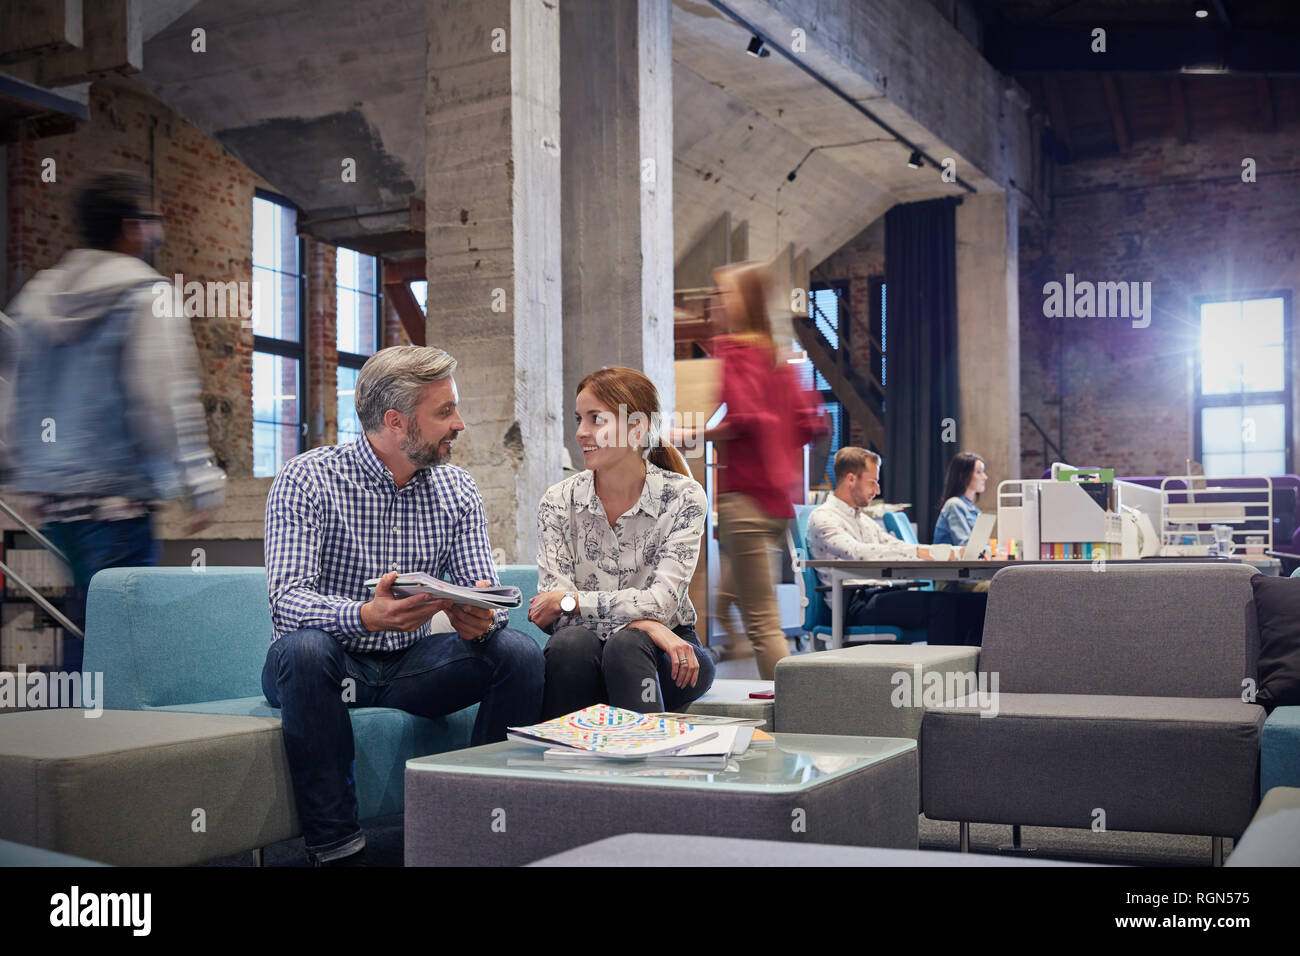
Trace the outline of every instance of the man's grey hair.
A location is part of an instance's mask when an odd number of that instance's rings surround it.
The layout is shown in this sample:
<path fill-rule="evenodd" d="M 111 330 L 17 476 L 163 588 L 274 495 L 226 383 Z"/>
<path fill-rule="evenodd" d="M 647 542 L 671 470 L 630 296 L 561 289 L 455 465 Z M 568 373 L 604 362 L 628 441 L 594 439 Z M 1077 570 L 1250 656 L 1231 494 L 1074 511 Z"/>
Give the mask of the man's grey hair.
<path fill-rule="evenodd" d="M 422 389 L 428 384 L 449 377 L 457 366 L 457 360 L 441 349 L 421 346 L 393 346 L 377 352 L 366 361 L 357 378 L 354 396 L 355 410 L 365 433 L 377 433 L 383 429 L 385 412 L 393 408 L 405 416 L 412 416 L 420 401 Z"/>

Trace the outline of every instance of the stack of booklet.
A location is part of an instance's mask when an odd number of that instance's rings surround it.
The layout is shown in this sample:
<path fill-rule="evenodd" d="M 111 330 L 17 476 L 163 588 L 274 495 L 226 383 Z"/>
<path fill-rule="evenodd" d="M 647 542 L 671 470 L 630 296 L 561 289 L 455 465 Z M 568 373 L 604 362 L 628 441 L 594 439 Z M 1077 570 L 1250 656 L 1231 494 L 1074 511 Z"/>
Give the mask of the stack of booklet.
<path fill-rule="evenodd" d="M 643 714 L 602 704 L 597 705 L 532 726 L 508 728 L 508 739 L 545 748 L 544 759 L 557 761 L 642 760 L 655 764 L 725 770 L 730 759 L 752 749 L 773 745 L 775 739 L 756 728 L 764 722 L 759 719 L 668 713 Z"/>
<path fill-rule="evenodd" d="M 391 589 L 395 597 L 404 598 L 419 594 L 429 594 L 438 599 L 450 599 L 456 604 L 474 606 L 493 610 L 519 608 L 522 604 L 522 593 L 518 587 L 510 586 L 485 587 L 479 588 L 456 585 L 423 572 L 399 574 Z M 381 578 L 375 577 L 364 582 L 364 586 L 373 592 Z"/>

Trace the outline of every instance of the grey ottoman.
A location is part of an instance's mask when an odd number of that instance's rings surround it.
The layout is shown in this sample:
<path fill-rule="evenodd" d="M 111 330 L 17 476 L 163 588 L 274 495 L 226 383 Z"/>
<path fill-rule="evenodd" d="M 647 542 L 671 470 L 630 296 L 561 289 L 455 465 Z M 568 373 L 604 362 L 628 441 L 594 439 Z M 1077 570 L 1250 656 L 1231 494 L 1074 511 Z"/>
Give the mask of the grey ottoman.
<path fill-rule="evenodd" d="M 774 681 L 721 679 L 714 682 L 707 693 L 684 709 L 685 712 L 704 715 L 736 717 L 764 720 L 761 730 L 770 733 L 775 732 L 774 717 L 774 703 L 772 699 L 756 699 L 749 696 L 751 692 L 773 693 Z"/>
<path fill-rule="evenodd" d="M 976 706 L 951 705 L 926 710 L 922 729 L 923 809 L 931 820 L 1088 828 L 1100 821 L 1106 829 L 1235 837 L 1246 828 L 1255 805 L 1251 783 L 1257 779 L 1263 708 L 1234 699 L 1154 697 L 1116 695 L 1000 693 L 996 716 L 988 720 Z"/>
<path fill-rule="evenodd" d="M 686 867 L 883 867 L 1090 866 L 1094 864 L 1057 861 L 1025 856 L 966 854 L 940 851 L 869 848 L 701 836 L 685 836 L 637 833 L 613 837 L 547 857 L 528 865 L 536 867 L 621 867 L 625 866 Z"/>
<path fill-rule="evenodd" d="M 943 679 L 975 673 L 980 649 L 973 647 L 914 645 L 871 645 L 790 656 L 778 663 L 775 674 L 775 719 L 783 732 L 813 734 L 872 735 L 918 739 L 923 716 L 925 683 L 935 675 Z"/>
<path fill-rule="evenodd" d="M 107 864 L 11 842 L 0 840 L 0 867 L 103 867 Z"/>
<path fill-rule="evenodd" d="M 691 770 L 638 762 L 559 763 L 542 757 L 540 748 L 508 742 L 409 760 L 406 771 L 405 858 L 406 865 L 519 865 L 612 835 L 633 832 L 710 835 L 912 849 L 918 846 L 918 766 L 914 740 L 777 734 L 777 747 L 747 752 L 726 771 Z"/>
<path fill-rule="evenodd" d="M 85 718 L 81 709 L 22 712 L 0 718 L 0 839 L 121 866 L 186 865 L 290 839 L 299 834 L 279 719 L 106 709 L 99 718 Z"/>

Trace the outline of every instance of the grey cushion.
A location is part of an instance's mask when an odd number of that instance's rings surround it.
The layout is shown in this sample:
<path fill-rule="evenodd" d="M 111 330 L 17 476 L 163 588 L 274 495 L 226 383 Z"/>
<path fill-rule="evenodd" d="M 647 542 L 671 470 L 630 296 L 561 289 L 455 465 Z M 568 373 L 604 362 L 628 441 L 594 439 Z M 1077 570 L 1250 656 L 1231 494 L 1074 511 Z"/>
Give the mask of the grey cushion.
<path fill-rule="evenodd" d="M 979 648 L 919 645 L 870 645 L 791 656 L 780 661 L 776 669 L 776 719 L 782 732 L 918 738 L 924 709 L 920 700 L 907 701 L 895 693 L 904 682 L 910 692 L 919 666 L 922 689 L 927 675 L 974 672 L 979 662 Z"/>
<path fill-rule="evenodd" d="M 982 669 L 999 673 L 1003 693 L 1063 693 L 1185 697 L 1240 697 L 1245 677 L 1254 677 L 1258 653 L 1258 636 L 1251 579 L 1253 567 L 1229 564 L 1127 565 L 1107 564 L 1105 572 L 1086 567 L 1024 566 L 998 571 L 991 584 L 983 638 Z"/>
<path fill-rule="evenodd" d="M 586 774 L 568 779 L 406 769 L 405 859 L 406 865 L 519 865 L 602 838 L 628 832 L 683 833 L 916 849 L 918 842 L 917 759 L 914 747 L 898 755 L 802 789 L 743 791 L 611 782 Z M 806 828 L 796 831 L 792 825 L 795 810 L 802 810 Z"/>
<path fill-rule="evenodd" d="M 1237 842 L 1225 865 L 1234 867 L 1247 866 L 1277 866 L 1300 867 L 1300 788 L 1274 787 L 1267 792 L 1249 826 Z"/>
<path fill-rule="evenodd" d="M 773 692 L 773 681 L 723 679 L 715 679 L 708 692 L 699 699 L 684 708 L 684 712 L 704 715 L 738 717 L 763 720 L 762 729 L 769 733 L 775 732 L 773 699 L 756 699 L 748 696 L 752 691 Z"/>
<path fill-rule="evenodd" d="M 921 737 L 922 803 L 926 817 L 961 821 L 1091 828 L 1101 808 L 1106 829 L 1229 836 L 1237 836 L 1248 824 L 1254 803 L 1264 709 L 1235 699 L 1202 699 L 1069 694 L 1051 695 L 1000 693 L 995 717 L 982 717 L 975 707 L 926 708 Z"/>
<path fill-rule="evenodd" d="M 106 710 L 97 718 L 85 718 L 81 710 L 49 710 L 2 717 L 0 749 L 0 838 L 117 865 L 185 865 L 290 839 L 299 834 L 279 720 L 268 718 Z M 204 829 L 196 833 L 195 820 L 203 819 Z"/>
<path fill-rule="evenodd" d="M 700 866 L 756 867 L 773 866 L 842 867 L 1085 866 L 1093 865 L 1019 856 L 1003 856 L 935 851 L 856 847 L 703 836 L 689 836 L 635 833 L 612 837 L 541 859 L 528 865 L 542 867 Z"/>

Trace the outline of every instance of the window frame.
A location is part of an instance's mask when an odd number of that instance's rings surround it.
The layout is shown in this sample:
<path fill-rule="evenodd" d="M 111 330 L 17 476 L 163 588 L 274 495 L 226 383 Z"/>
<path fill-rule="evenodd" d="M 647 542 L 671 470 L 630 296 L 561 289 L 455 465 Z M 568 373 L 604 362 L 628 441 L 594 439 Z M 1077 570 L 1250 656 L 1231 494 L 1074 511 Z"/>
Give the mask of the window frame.
<path fill-rule="evenodd" d="M 297 400 L 299 422 L 296 454 L 302 454 L 306 449 L 308 427 L 306 411 L 307 365 L 306 334 L 306 310 L 307 278 L 305 266 L 306 250 L 304 238 L 300 232 L 296 232 L 297 268 L 297 342 L 254 333 L 252 362 L 258 352 L 298 360 L 298 384 Z M 254 200 L 261 199 L 292 210 L 295 216 L 295 228 L 302 213 L 295 203 L 282 195 L 260 188 L 254 188 Z M 282 424 L 275 422 L 259 421 L 253 414 L 252 423 L 254 433 L 257 424 Z M 255 280 L 258 270 L 266 268 L 252 265 L 252 273 Z M 274 269 L 285 277 L 293 274 Z M 254 438 L 250 432 L 250 442 Z"/>
<path fill-rule="evenodd" d="M 1198 463 L 1203 458 L 1203 409 L 1211 407 L 1241 407 L 1247 404 L 1282 404 L 1284 414 L 1284 474 L 1294 473 L 1294 446 L 1293 442 L 1294 410 L 1291 397 L 1294 380 L 1293 368 L 1294 352 L 1294 319 L 1290 289 L 1275 289 L 1220 295 L 1200 295 L 1194 297 L 1195 319 L 1193 326 L 1195 338 L 1192 391 L 1193 407 L 1193 456 Z M 1202 389 L 1201 323 L 1203 306 L 1208 304 L 1241 302 L 1272 298 L 1281 298 L 1283 313 L 1283 388 L 1279 391 L 1242 392 L 1204 395 Z"/>
<path fill-rule="evenodd" d="M 376 279 L 375 306 L 374 316 L 376 352 L 383 348 L 384 312 L 383 274 L 384 264 L 382 257 L 361 252 L 350 247 L 341 247 L 347 248 L 356 255 L 368 255 L 375 260 Z M 336 349 L 335 394 L 336 442 L 342 425 L 338 402 L 338 368 L 344 368 L 359 371 L 370 357 L 368 356 Z M 339 283 L 336 273 L 335 284 L 336 328 L 335 342 L 337 343 L 337 300 Z M 358 294 L 371 295 L 371 293 L 353 289 Z"/>
<path fill-rule="evenodd" d="M 375 302 L 375 310 L 374 315 L 376 352 L 383 348 L 384 306 L 383 279 L 383 259 L 379 256 L 361 252 L 350 247 L 339 247 L 347 248 L 357 256 L 365 255 L 375 260 L 376 278 L 376 291 L 372 293 L 354 289 L 358 294 L 373 295 Z M 337 365 L 359 370 L 371 356 L 336 349 Z M 339 284 L 336 273 L 335 283 L 336 311 L 337 316 L 337 292 Z M 337 329 L 335 340 L 337 344 Z"/>

